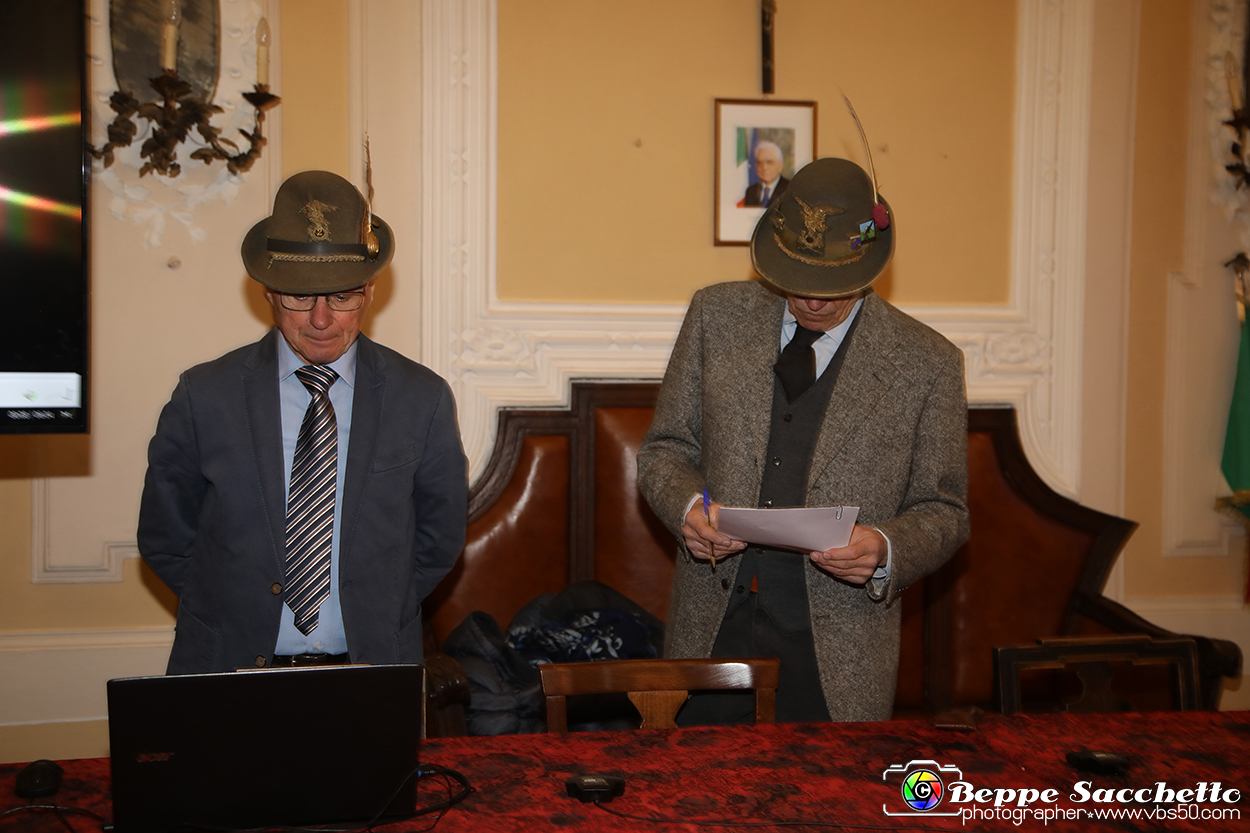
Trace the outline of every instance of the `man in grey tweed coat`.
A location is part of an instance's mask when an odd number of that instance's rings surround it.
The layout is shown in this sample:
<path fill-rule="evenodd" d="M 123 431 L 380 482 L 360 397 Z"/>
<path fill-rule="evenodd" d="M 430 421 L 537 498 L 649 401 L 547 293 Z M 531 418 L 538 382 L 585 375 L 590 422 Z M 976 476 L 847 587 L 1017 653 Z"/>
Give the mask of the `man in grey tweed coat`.
<path fill-rule="evenodd" d="M 670 359 L 650 430 L 638 454 L 639 486 L 652 509 L 681 542 L 668 619 L 667 657 L 776 655 L 782 658 L 777 720 L 881 720 L 890 718 L 897 672 L 902 589 L 942 565 L 968 537 L 965 388 L 961 352 L 942 336 L 883 301 L 870 287 L 891 259 L 894 234 L 890 213 L 865 171 L 843 159 L 823 159 L 802 168 L 781 200 L 762 217 L 751 243 L 753 264 L 762 279 L 714 285 L 695 293 Z M 796 554 L 732 540 L 715 530 L 720 506 L 859 506 L 858 520 L 847 548 Z M 678 719 L 681 724 L 746 720 L 751 707 L 732 695 L 693 696 Z M 704 489 L 712 499 L 705 513 Z"/>

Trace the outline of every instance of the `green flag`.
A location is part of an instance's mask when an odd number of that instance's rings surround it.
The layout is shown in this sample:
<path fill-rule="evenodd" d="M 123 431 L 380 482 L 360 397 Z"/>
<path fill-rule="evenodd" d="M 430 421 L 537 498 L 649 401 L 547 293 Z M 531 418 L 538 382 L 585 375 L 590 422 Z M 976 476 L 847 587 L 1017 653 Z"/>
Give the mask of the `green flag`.
<path fill-rule="evenodd" d="M 1220 500 L 1224 509 L 1236 511 L 1243 523 L 1250 522 L 1250 328 L 1243 324 L 1241 330 L 1236 376 L 1227 427 L 1222 460 L 1222 471 L 1233 492 L 1232 497 Z"/>
<path fill-rule="evenodd" d="M 1250 328 L 1243 321 L 1238 352 L 1237 368 L 1222 458 L 1222 471 L 1233 493 L 1230 497 L 1216 499 L 1217 509 L 1246 525 L 1250 534 Z M 1250 604 L 1250 581 L 1248 579 L 1244 597 Z"/>

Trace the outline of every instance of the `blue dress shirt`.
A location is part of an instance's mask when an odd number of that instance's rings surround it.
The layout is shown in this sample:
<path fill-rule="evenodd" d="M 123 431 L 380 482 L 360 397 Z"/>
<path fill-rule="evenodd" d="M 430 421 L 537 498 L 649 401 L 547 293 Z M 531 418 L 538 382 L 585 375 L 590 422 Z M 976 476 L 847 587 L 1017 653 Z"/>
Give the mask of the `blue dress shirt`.
<path fill-rule="evenodd" d="M 827 331 L 812 344 L 816 357 L 816 373 L 818 378 L 824 373 L 863 304 L 862 296 L 855 304 L 845 320 L 835 327 Z M 780 337 L 780 345 L 783 350 L 794 337 L 798 327 L 797 320 L 787 305 L 783 317 L 783 324 Z"/>
<path fill-rule="evenodd" d="M 348 652 L 338 591 L 339 560 L 342 505 L 351 423 L 357 346 L 354 342 L 341 357 L 328 365 L 340 376 L 331 386 L 329 394 L 335 413 L 338 435 L 337 470 L 331 556 L 331 577 L 329 595 L 319 609 L 318 625 L 306 636 L 294 625 L 294 615 L 289 606 L 283 604 L 279 634 L 274 653 L 278 655 L 315 654 L 340 654 Z M 290 479 L 298 433 L 311 396 L 294 372 L 305 364 L 294 352 L 283 338 L 278 338 L 278 375 L 284 462 L 284 494 L 289 501 Z"/>

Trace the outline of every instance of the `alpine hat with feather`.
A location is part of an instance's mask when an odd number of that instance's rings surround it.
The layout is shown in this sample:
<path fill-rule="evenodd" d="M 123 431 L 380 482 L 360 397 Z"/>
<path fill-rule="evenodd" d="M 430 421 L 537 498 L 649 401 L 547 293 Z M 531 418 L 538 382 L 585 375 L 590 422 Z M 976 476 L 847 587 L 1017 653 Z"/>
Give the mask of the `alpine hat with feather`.
<path fill-rule="evenodd" d="M 368 205 L 354 185 L 342 177 L 325 171 L 308 171 L 292 175 L 281 185 L 275 197 L 272 215 L 253 226 L 243 241 L 241 255 L 248 274 L 269 289 L 288 294 L 325 294 L 355 289 L 371 281 L 390 261 L 394 253 L 394 241 L 390 227 L 370 211 Z"/>
<path fill-rule="evenodd" d="M 854 294 L 872 285 L 890 262 L 894 247 L 892 213 L 876 190 L 871 176 L 852 161 L 833 157 L 815 160 L 797 171 L 783 195 L 766 210 L 755 228 L 750 245 L 753 265 L 760 277 L 783 292 L 804 297 L 833 298 Z"/>

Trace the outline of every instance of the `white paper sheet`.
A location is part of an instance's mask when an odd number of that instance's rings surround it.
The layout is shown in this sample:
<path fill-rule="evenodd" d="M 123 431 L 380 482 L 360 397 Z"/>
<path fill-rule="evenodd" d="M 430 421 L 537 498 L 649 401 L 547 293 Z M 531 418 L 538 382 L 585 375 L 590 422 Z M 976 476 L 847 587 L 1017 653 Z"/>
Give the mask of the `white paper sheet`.
<path fill-rule="evenodd" d="M 837 506 L 830 507 L 774 508 L 769 509 L 722 507 L 719 511 L 718 530 L 729 537 L 763 546 L 794 549 L 804 552 L 820 551 L 847 546 L 859 511 L 859 507 Z"/>

